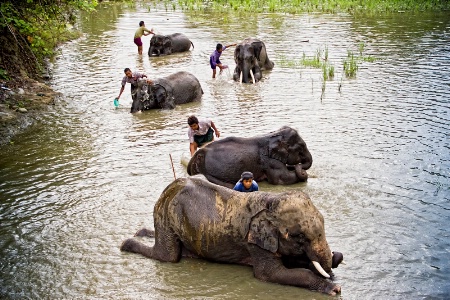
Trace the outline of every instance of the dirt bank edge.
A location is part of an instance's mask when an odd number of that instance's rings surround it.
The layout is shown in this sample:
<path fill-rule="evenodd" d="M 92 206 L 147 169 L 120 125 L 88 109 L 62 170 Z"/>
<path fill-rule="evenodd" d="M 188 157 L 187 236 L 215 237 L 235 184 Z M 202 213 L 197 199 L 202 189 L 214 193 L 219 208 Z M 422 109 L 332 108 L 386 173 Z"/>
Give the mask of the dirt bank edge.
<path fill-rule="evenodd" d="M 0 82 L 0 146 L 13 142 L 14 138 L 19 134 L 23 133 L 39 120 L 42 115 L 48 110 L 50 106 L 55 104 L 55 101 L 60 94 L 54 91 L 51 87 L 44 83 L 32 79 L 26 78 L 12 84 L 9 82 Z"/>

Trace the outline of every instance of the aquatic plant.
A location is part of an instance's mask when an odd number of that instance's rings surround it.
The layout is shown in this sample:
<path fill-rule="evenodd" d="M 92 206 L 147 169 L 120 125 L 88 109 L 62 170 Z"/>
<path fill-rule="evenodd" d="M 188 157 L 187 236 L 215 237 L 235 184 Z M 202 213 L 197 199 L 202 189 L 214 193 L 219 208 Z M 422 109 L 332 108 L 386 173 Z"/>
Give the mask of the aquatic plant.
<path fill-rule="evenodd" d="M 346 77 L 351 78 L 355 77 L 357 72 L 358 68 L 357 60 L 356 60 L 352 51 L 348 51 L 347 57 L 348 58 L 344 59 L 343 65 L 343 69 L 346 76 Z"/>
<path fill-rule="evenodd" d="M 328 58 L 328 47 L 326 46 L 324 51 L 317 49 L 315 55 L 311 57 L 306 56 L 306 52 L 303 52 L 301 60 L 289 59 L 284 55 L 279 55 L 278 57 L 280 66 L 284 67 L 297 68 L 302 66 L 305 67 L 310 67 L 320 69 L 322 69 L 323 77 L 323 81 L 328 80 L 334 78 L 334 66 L 329 63 Z M 322 58 L 322 53 L 324 54 Z"/>

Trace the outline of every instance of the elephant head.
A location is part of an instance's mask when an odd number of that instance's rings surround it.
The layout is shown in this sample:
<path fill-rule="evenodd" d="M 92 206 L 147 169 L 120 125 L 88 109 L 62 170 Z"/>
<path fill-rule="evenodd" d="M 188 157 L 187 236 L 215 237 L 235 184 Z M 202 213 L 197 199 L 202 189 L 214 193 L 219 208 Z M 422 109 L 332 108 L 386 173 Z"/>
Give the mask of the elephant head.
<path fill-rule="evenodd" d="M 167 84 L 162 80 L 158 80 L 152 85 L 148 84 L 144 78 L 138 81 L 137 88 L 134 90 L 133 101 L 131 109 L 131 113 L 133 113 L 153 108 L 173 109 L 175 106 L 174 100 L 172 94 L 172 90 L 171 86 Z"/>
<path fill-rule="evenodd" d="M 322 215 L 311 202 L 308 196 L 305 193 L 302 201 L 298 201 L 298 193 L 292 192 L 285 194 L 285 199 L 278 199 L 267 203 L 265 208 L 254 215 L 251 219 L 247 236 L 247 241 L 282 258 L 288 268 L 292 268 L 302 266 L 317 272 L 326 278 L 330 278 L 332 274 L 331 269 L 337 267 L 342 260 L 343 255 L 337 251 L 335 256 L 330 249 L 325 236 L 324 219 Z"/>
<path fill-rule="evenodd" d="M 268 156 L 281 162 L 289 168 L 294 168 L 301 179 L 307 173 L 303 171 L 310 168 L 312 164 L 312 156 L 308 149 L 306 144 L 295 130 L 284 125 L 280 130 L 274 133 L 269 139 L 269 151 Z"/>
<path fill-rule="evenodd" d="M 249 83 L 249 75 L 254 83 L 261 79 L 261 69 L 259 64 L 260 56 L 261 52 L 263 48 L 263 43 L 260 41 L 254 41 L 252 42 L 244 43 L 240 44 L 235 48 L 234 57 L 236 65 L 235 73 L 235 77 L 238 77 L 240 82 Z"/>
<path fill-rule="evenodd" d="M 155 35 L 151 38 L 150 45 L 150 46 L 148 54 L 150 56 L 155 56 L 166 55 L 171 53 L 172 46 L 172 42 L 170 37 L 168 36 L 159 35 Z"/>
<path fill-rule="evenodd" d="M 266 49 L 265 44 L 261 41 L 257 39 L 251 38 L 247 38 L 240 44 L 236 47 L 234 55 L 236 66 L 234 71 L 233 78 L 236 81 L 248 83 L 250 79 L 249 80 L 249 76 L 254 83 L 262 78 L 262 70 L 268 70 L 273 69 L 274 63 L 269 60 Z"/>
<path fill-rule="evenodd" d="M 171 85 L 168 84 L 162 80 L 157 80 L 155 84 L 151 86 L 151 91 L 154 99 L 158 108 L 168 109 L 172 109 L 175 108 L 175 101 L 173 96 L 172 89 Z"/>

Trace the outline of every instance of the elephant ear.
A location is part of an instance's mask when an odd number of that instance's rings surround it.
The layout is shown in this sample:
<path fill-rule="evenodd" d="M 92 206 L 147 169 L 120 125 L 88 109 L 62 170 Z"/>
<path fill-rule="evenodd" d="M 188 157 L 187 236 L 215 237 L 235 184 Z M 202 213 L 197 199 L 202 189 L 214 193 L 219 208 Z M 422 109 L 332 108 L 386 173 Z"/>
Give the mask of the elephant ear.
<path fill-rule="evenodd" d="M 276 253 L 278 249 L 278 229 L 267 219 L 267 215 L 265 210 L 264 210 L 253 217 L 250 223 L 250 226 L 247 237 L 247 241 L 250 243 L 255 244 L 261 248 L 271 252 Z"/>
<path fill-rule="evenodd" d="M 236 64 L 238 64 L 239 56 L 240 56 L 240 52 L 242 48 L 242 45 L 237 45 L 239 46 L 236 46 L 234 53 L 234 59 Z"/>
<path fill-rule="evenodd" d="M 262 42 L 253 42 L 252 45 L 254 52 L 254 56 L 258 59 L 256 60 L 260 61 L 260 54 L 262 50 L 263 45 Z"/>
<path fill-rule="evenodd" d="M 268 138 L 270 139 L 269 140 L 269 157 L 280 161 L 284 163 L 286 163 L 289 155 L 289 145 L 282 134 L 278 133 Z"/>
<path fill-rule="evenodd" d="M 171 37 L 165 36 L 163 41 L 163 45 L 165 49 L 171 49 L 172 47 L 172 40 L 169 38 Z"/>
<path fill-rule="evenodd" d="M 152 93 L 154 96 L 156 104 L 157 102 L 158 107 L 165 109 L 172 109 L 175 107 L 173 99 L 173 96 L 170 96 L 168 91 L 167 89 L 167 85 L 161 80 L 158 81 L 158 82 L 153 85 L 152 86 Z"/>

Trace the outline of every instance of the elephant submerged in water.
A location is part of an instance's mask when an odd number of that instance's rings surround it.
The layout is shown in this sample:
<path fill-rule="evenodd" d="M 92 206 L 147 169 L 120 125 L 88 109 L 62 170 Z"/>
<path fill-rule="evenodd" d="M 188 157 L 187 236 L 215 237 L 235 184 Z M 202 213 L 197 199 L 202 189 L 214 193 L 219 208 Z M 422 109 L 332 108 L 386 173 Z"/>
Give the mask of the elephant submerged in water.
<path fill-rule="evenodd" d="M 199 258 L 221 263 L 228 263 L 252 266 L 254 277 L 263 281 L 306 288 L 333 295 L 340 293 L 341 287 L 330 280 L 334 276 L 331 269 L 337 267 L 343 260 L 342 252 L 331 252 L 325 236 L 324 218 L 304 192 L 292 191 L 280 193 L 259 192 L 243 193 L 210 183 L 201 175 L 185 178 L 179 178 L 166 187 L 155 205 L 153 213 L 154 223 L 154 231 L 145 228 L 138 231 L 135 236 L 145 236 L 156 239 L 153 247 L 148 246 L 132 238 L 125 240 L 120 247 L 121 251 L 133 252 L 164 262 L 177 262 L 183 257 Z"/>
<path fill-rule="evenodd" d="M 274 68 L 274 63 L 269 60 L 266 49 L 265 44 L 261 41 L 257 39 L 251 38 L 247 38 L 241 43 L 236 46 L 234 54 L 234 57 L 236 65 L 233 76 L 233 80 L 241 82 L 248 83 L 250 79 L 255 83 L 262 78 L 262 70 L 270 70 Z"/>
<path fill-rule="evenodd" d="M 194 49 L 194 44 L 183 34 L 179 33 L 175 33 L 170 35 L 160 35 L 156 34 L 151 38 L 150 45 L 148 53 L 149 56 L 154 56 L 167 55 L 178 52 L 182 52 L 189 51 L 191 44 Z"/>
<path fill-rule="evenodd" d="M 299 135 L 296 130 L 290 127 L 285 126 L 277 131 L 264 135 L 249 138 L 229 137 L 215 141 L 197 150 L 190 160 L 187 166 L 187 171 L 189 175 L 201 174 L 205 175 L 208 180 L 216 184 L 232 188 L 239 179 L 242 172 L 249 171 L 253 173 L 255 181 L 259 182 L 265 180 L 272 184 L 279 185 L 284 185 L 307 181 L 308 175 L 305 170 L 309 169 L 312 164 L 312 156 L 303 140 Z"/>
<path fill-rule="evenodd" d="M 197 78 L 192 73 L 181 71 L 166 77 L 155 79 L 152 84 L 148 84 L 146 80 L 139 80 L 136 89 L 132 91 L 133 102 L 131 109 L 131 113 L 155 108 L 172 109 L 174 108 L 176 104 L 183 104 L 195 101 L 199 101 L 203 95 L 203 91 Z"/>

